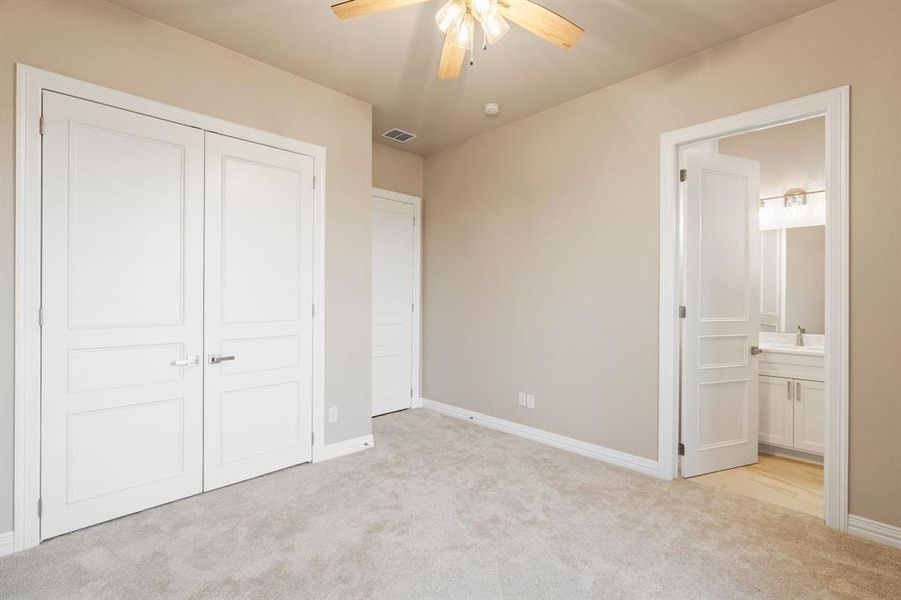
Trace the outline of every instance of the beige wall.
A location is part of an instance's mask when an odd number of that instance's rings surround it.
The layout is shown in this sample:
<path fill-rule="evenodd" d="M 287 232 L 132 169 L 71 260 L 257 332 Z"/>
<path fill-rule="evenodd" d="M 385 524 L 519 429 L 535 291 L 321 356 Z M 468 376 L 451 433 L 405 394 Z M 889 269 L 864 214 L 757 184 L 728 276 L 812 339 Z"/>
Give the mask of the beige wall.
<path fill-rule="evenodd" d="M 3 2 L 0 6 L 0 234 L 0 532 L 11 528 L 13 361 L 14 169 L 14 70 L 16 61 L 177 106 L 327 147 L 326 278 L 326 405 L 340 407 L 340 423 L 327 425 L 326 440 L 331 443 L 370 432 L 370 195 L 372 158 L 370 105 L 103 2 Z"/>
<path fill-rule="evenodd" d="M 645 457 L 657 456 L 657 368 L 659 137 L 663 132 L 841 85 L 851 84 L 851 303 L 850 510 L 855 514 L 901 526 L 901 407 L 896 386 L 901 360 L 893 345 L 901 336 L 901 256 L 898 231 L 901 213 L 896 173 L 901 162 L 901 67 L 901 3 L 840 1 L 725 45 L 612 86 L 484 134 L 429 157 L 425 163 L 424 272 L 424 396 Z M 516 395 L 519 389 L 537 394 L 534 411 L 518 407 Z"/>
<path fill-rule="evenodd" d="M 372 174 L 373 186 L 383 189 L 402 193 L 422 198 L 423 193 L 423 157 L 378 143 L 372 143 Z"/>

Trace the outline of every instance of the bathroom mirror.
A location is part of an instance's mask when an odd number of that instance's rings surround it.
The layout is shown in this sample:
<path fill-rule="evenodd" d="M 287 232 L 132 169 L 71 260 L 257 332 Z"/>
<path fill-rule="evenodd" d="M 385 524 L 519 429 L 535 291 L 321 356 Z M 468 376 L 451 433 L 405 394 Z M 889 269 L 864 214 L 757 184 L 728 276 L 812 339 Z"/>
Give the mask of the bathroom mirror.
<path fill-rule="evenodd" d="M 761 304 L 761 331 L 795 332 L 800 325 L 808 334 L 825 334 L 825 225 L 761 230 L 761 275 L 760 282 Z"/>

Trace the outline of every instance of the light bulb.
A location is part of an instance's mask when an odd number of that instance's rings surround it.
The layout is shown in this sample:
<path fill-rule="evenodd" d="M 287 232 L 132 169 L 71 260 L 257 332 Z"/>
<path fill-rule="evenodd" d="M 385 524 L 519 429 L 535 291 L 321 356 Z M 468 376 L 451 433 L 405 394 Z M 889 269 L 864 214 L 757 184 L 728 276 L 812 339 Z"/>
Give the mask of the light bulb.
<path fill-rule="evenodd" d="M 470 5 L 475 18 L 482 22 L 494 15 L 497 10 L 497 0 L 471 0 Z"/>
<path fill-rule="evenodd" d="M 453 33 L 460 24 L 466 11 L 465 4 L 459 0 L 449 0 L 437 13 L 435 19 L 440 30 L 445 33 Z"/>
<path fill-rule="evenodd" d="M 453 35 L 452 42 L 454 46 L 470 50 L 472 49 L 474 33 L 474 19 L 472 13 L 467 11 L 463 17 L 462 21 L 456 30 Z"/>
<path fill-rule="evenodd" d="M 482 26 L 484 30 L 487 41 L 492 45 L 502 38 L 510 29 L 510 27 L 506 20 L 499 14 L 495 13 L 494 15 L 482 21 Z"/>

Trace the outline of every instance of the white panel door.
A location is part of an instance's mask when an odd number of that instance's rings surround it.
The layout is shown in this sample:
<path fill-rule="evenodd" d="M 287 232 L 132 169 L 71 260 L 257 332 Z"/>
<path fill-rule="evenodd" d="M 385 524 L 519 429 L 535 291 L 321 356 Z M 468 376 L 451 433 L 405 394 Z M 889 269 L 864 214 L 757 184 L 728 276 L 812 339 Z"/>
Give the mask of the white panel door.
<path fill-rule="evenodd" d="M 794 448 L 819 454 L 824 454 L 825 424 L 825 388 L 823 382 L 800 380 L 794 380 Z"/>
<path fill-rule="evenodd" d="M 683 250 L 684 254 L 683 303 L 686 307 L 686 317 L 683 321 L 682 436 L 684 447 L 682 474 L 687 477 L 757 462 L 758 437 L 758 359 L 750 354 L 750 348 L 758 344 L 760 314 L 758 205 L 759 167 L 757 162 L 715 153 L 687 152 L 686 157 L 687 176 L 685 192 Z"/>
<path fill-rule="evenodd" d="M 206 137 L 205 300 L 205 337 L 204 490 L 212 489 L 311 460 L 313 253 L 313 157 L 209 133 Z"/>
<path fill-rule="evenodd" d="M 793 413 L 792 398 L 794 381 L 790 379 L 780 378 L 761 375 L 759 379 L 759 440 L 763 443 L 787 447 L 791 447 L 793 443 Z"/>
<path fill-rule="evenodd" d="M 414 205 L 403 202 L 373 197 L 372 278 L 372 412 L 374 416 L 411 407 L 413 364 L 412 345 L 413 337 L 414 261 Z"/>
<path fill-rule="evenodd" d="M 197 493 L 202 489 L 202 373 L 198 361 L 202 351 L 203 135 L 199 130 L 59 94 L 44 92 L 43 182 L 42 355 L 42 539 Z"/>

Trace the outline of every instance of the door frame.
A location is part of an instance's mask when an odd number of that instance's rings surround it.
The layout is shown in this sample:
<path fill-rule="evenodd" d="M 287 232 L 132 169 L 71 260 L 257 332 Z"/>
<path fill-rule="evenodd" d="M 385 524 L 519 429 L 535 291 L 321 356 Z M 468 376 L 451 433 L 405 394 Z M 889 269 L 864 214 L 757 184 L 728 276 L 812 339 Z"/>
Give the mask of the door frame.
<path fill-rule="evenodd" d="M 678 477 L 680 355 L 679 312 L 681 277 L 679 262 L 679 150 L 685 146 L 737 134 L 757 131 L 821 116 L 825 117 L 826 139 L 826 185 L 827 189 L 825 303 L 826 325 L 826 426 L 824 462 L 825 523 L 832 528 L 847 532 L 848 514 L 848 380 L 849 366 L 849 180 L 850 86 L 842 86 L 828 90 L 661 134 L 660 142 L 660 243 L 658 350 L 658 475 L 669 481 Z"/>
<path fill-rule="evenodd" d="M 40 520 L 37 509 L 40 496 L 41 440 L 41 333 L 39 324 L 41 303 L 41 173 L 42 169 L 41 136 L 42 91 L 48 90 L 200 129 L 313 157 L 315 162 L 314 206 L 313 315 L 313 392 L 312 412 L 313 426 L 312 455 L 314 463 L 325 459 L 325 389 L 324 385 L 325 329 L 324 277 L 325 253 L 326 147 L 313 144 L 193 112 L 22 64 L 16 63 L 16 128 L 15 157 L 16 239 L 15 243 L 14 442 L 14 550 L 18 551 L 40 544 Z"/>
<path fill-rule="evenodd" d="M 422 322 L 421 297 L 421 267 L 422 229 L 421 198 L 372 186 L 371 196 L 412 205 L 414 214 L 413 237 L 414 242 L 413 271 L 413 292 L 414 312 L 412 332 L 412 381 L 413 395 L 411 399 L 411 408 L 422 408 L 421 385 L 421 326 Z"/>

